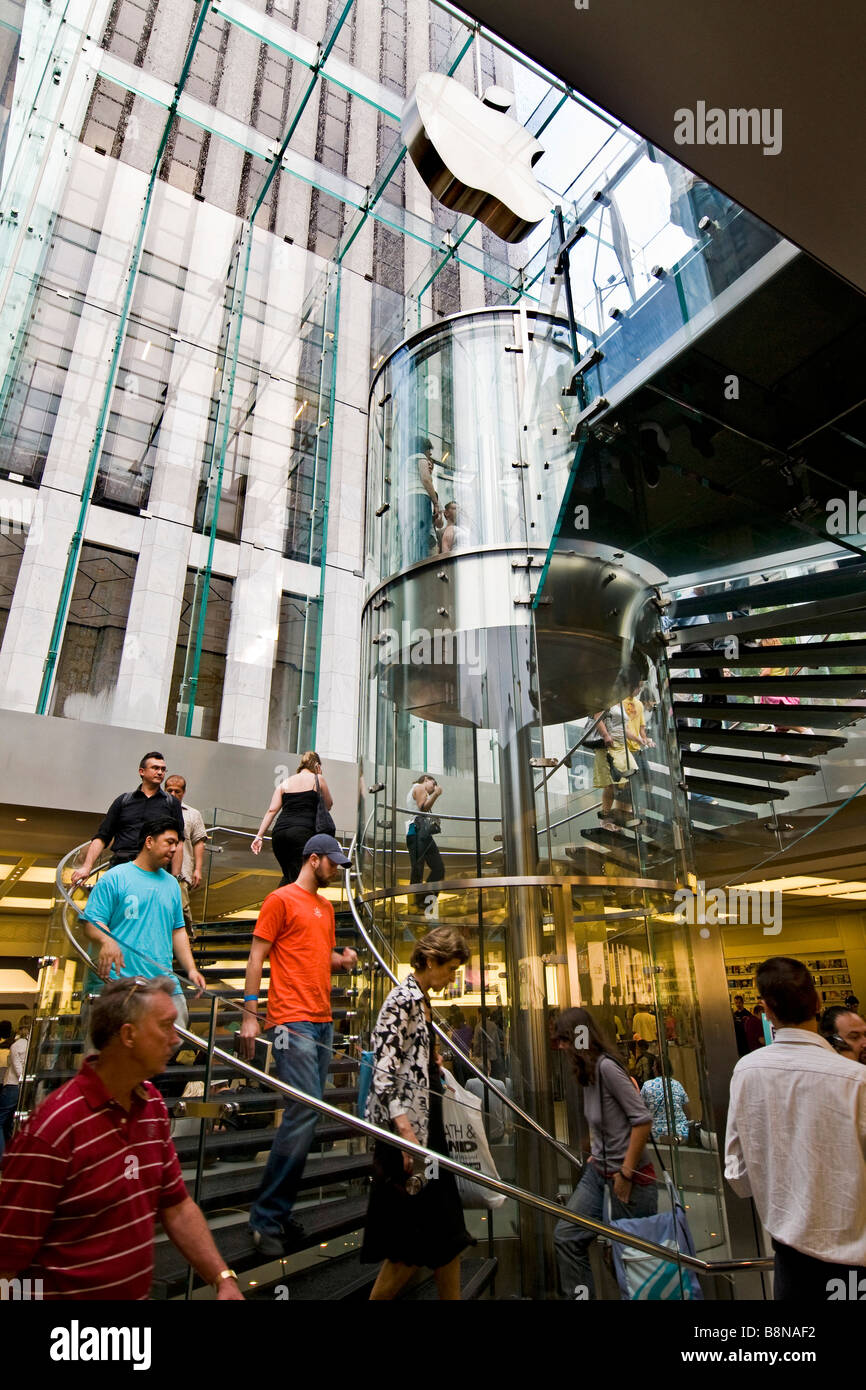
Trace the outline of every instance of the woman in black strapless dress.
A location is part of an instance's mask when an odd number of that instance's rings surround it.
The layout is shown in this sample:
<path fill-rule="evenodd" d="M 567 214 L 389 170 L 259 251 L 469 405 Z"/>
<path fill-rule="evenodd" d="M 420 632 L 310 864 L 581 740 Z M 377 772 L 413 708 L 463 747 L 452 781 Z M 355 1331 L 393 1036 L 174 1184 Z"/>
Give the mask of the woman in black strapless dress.
<path fill-rule="evenodd" d="M 319 791 L 329 811 L 334 804 L 317 753 L 311 750 L 302 756 L 296 773 L 279 784 L 251 846 L 252 852 L 257 855 L 261 851 L 264 835 L 273 820 L 277 816 L 272 835 L 272 848 L 283 874 L 279 887 L 295 881 L 301 868 L 303 847 L 314 834 Z"/>
<path fill-rule="evenodd" d="M 443 1089 L 428 995 L 453 981 L 457 968 L 470 957 L 464 941 L 452 927 L 438 927 L 418 942 L 412 957 L 413 972 L 391 992 L 382 1007 L 372 1040 L 375 1061 L 366 1118 L 447 1157 L 442 1106 Z M 426 1179 L 418 1192 L 412 1192 L 413 1157 L 381 1140 L 375 1145 L 372 1186 L 361 1254 L 362 1262 L 383 1262 L 370 1297 L 374 1300 L 394 1299 L 418 1267 L 433 1268 L 440 1300 L 460 1300 L 460 1253 L 475 1242 L 465 1228 L 462 1206 L 454 1174 L 444 1169 L 436 1170 L 428 1159 Z"/>

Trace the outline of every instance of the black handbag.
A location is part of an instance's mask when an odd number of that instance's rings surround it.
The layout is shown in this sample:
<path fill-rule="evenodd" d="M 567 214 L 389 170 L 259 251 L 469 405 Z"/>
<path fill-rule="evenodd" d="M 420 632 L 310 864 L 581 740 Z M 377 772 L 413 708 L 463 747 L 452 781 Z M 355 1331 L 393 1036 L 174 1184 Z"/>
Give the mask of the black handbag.
<path fill-rule="evenodd" d="M 318 776 L 315 775 L 315 785 L 318 798 L 315 819 L 315 834 L 326 834 L 334 836 L 336 831 L 335 821 L 326 806 L 320 789 Z"/>
<path fill-rule="evenodd" d="M 432 836 L 441 833 L 441 825 L 439 820 L 432 816 L 426 813 L 419 813 L 412 821 L 418 836 Z"/>

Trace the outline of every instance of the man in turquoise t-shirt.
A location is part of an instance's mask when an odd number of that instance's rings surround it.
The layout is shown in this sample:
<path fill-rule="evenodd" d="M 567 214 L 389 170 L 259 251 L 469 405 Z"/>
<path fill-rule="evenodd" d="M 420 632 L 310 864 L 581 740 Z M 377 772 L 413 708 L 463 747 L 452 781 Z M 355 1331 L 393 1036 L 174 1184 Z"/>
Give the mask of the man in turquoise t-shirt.
<path fill-rule="evenodd" d="M 95 969 L 103 980 L 109 979 L 113 968 L 119 977 L 167 975 L 175 978 L 178 1021 L 184 1027 L 188 1016 L 181 990 L 171 968 L 175 956 L 187 977 L 200 989 L 206 988 L 206 980 L 195 968 L 183 917 L 182 900 L 178 882 L 168 870 L 179 841 L 175 820 L 166 818 L 150 823 L 142 831 L 138 856 L 132 861 L 110 869 L 98 880 L 81 915 L 89 938 L 100 945 Z"/>

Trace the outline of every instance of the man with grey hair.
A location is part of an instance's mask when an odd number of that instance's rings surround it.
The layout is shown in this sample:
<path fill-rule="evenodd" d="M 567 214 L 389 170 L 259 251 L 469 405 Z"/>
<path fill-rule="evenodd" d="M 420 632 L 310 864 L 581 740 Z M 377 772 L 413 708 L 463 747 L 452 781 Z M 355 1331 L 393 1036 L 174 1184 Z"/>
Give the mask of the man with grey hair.
<path fill-rule="evenodd" d="M 180 774 L 172 774 L 165 781 L 165 791 L 181 803 L 185 837 L 182 843 L 182 858 L 180 867 L 176 874 L 181 891 L 182 905 L 185 926 L 191 940 L 195 939 L 195 929 L 192 918 L 190 903 L 190 890 L 195 891 L 201 884 L 205 844 L 208 838 L 203 818 L 200 811 L 186 804 L 184 800 L 187 788 L 186 779 Z"/>
<path fill-rule="evenodd" d="M 235 1273 L 223 1262 L 201 1211 L 187 1193 L 169 1130 L 169 1118 L 161 1097 L 148 1078 L 164 1070 L 177 1043 L 173 979 L 159 977 L 110 980 L 92 1006 L 91 1031 L 96 1053 L 86 1058 L 78 1075 L 47 1097 L 26 1122 L 6 1152 L 0 1179 L 0 1280 L 35 1279 L 44 1299 L 140 1300 L 148 1298 L 153 1272 L 153 1238 L 157 1215 L 170 1239 L 221 1299 L 242 1300 Z"/>

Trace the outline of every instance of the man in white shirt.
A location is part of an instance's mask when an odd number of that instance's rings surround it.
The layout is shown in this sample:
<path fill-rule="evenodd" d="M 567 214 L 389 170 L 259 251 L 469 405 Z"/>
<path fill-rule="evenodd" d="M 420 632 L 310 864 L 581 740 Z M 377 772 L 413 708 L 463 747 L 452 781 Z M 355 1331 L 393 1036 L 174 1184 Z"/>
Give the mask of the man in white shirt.
<path fill-rule="evenodd" d="M 20 1087 L 26 1059 L 31 1022 L 30 1018 L 25 1016 L 20 1019 L 15 1035 L 9 1051 L 6 1065 L 0 1075 L 0 1158 L 11 1140 Z"/>
<path fill-rule="evenodd" d="M 819 1001 L 813 978 L 803 963 L 788 957 L 771 957 L 757 969 L 757 988 L 776 1033 L 774 1043 L 739 1059 L 731 1080 L 724 1173 L 738 1195 L 753 1197 L 760 1218 L 770 1235 L 775 1253 L 774 1299 L 785 1301 L 827 1301 L 841 1278 L 846 1289 L 852 1268 L 856 1282 L 866 1274 L 866 1068 L 837 1054 L 818 1031 Z"/>

